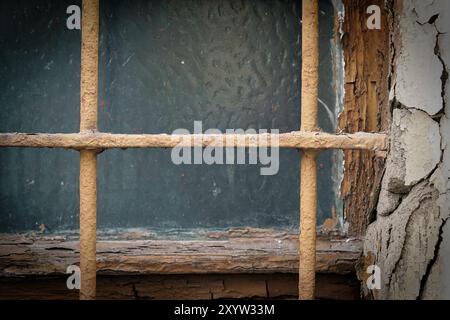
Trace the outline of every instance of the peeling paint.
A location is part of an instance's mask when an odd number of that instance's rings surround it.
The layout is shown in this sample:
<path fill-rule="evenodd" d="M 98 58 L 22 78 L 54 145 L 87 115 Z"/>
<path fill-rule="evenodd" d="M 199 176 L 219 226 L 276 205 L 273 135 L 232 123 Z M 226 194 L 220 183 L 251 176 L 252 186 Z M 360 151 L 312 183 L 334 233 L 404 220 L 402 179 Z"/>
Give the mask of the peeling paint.
<path fill-rule="evenodd" d="M 450 299 L 450 228 L 447 222 L 450 216 L 450 125 L 448 105 L 448 71 L 450 48 L 448 36 L 443 33 L 449 31 L 450 2 L 446 1 L 401 1 L 397 4 L 400 10 L 393 18 L 393 25 L 399 28 L 392 30 L 391 44 L 398 56 L 391 68 L 396 76 L 391 83 L 391 102 L 393 109 L 393 122 L 390 135 L 391 144 L 377 210 L 377 219 L 369 226 L 364 243 L 364 255 L 376 257 L 371 261 L 381 267 L 382 289 L 369 291 L 363 284 L 363 291 L 366 297 L 380 299 Z"/>

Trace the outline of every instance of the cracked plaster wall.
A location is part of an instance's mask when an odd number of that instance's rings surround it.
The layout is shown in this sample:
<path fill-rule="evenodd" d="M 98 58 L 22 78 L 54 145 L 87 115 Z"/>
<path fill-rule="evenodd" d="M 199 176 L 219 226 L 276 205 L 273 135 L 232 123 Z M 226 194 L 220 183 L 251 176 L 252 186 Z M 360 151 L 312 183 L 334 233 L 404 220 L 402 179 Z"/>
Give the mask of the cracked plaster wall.
<path fill-rule="evenodd" d="M 381 268 L 381 289 L 369 291 L 365 285 L 362 286 L 365 296 L 377 299 L 430 299 L 435 298 L 450 299 L 450 223 L 447 223 L 450 213 L 450 116 L 448 78 L 450 62 L 450 0 L 399 0 L 389 2 L 393 19 L 392 39 L 394 62 L 392 69 L 393 81 L 391 85 L 390 103 L 392 107 L 391 144 L 377 207 L 376 220 L 368 226 L 364 246 L 365 263 L 364 268 L 373 263 Z"/>

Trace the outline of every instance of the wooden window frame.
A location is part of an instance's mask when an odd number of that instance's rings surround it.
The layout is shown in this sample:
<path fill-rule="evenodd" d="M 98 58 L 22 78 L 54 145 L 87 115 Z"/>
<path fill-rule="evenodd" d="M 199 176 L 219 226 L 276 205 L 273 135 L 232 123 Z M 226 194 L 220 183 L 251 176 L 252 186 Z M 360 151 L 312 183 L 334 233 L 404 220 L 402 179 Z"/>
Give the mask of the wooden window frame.
<path fill-rule="evenodd" d="M 67 266 L 78 262 L 78 253 L 81 270 L 80 299 L 96 299 L 96 271 L 106 274 L 117 273 L 141 274 L 164 273 L 170 274 L 191 273 L 250 273 L 299 272 L 299 299 L 314 299 L 315 272 L 351 273 L 354 269 L 354 264 L 361 251 L 361 241 L 357 239 L 321 237 L 316 240 L 317 183 L 316 170 L 316 154 L 322 150 L 331 149 L 345 150 L 347 158 L 355 152 L 372 154 L 372 159 L 387 150 L 387 136 L 382 133 L 370 133 L 347 130 L 354 133 L 331 134 L 320 132 L 317 121 L 318 61 L 318 0 L 304 0 L 302 12 L 302 74 L 301 131 L 278 134 L 279 144 L 275 147 L 302 149 L 301 172 L 301 224 L 300 236 L 271 230 L 245 229 L 233 229 L 225 233 L 212 232 L 206 235 L 207 240 L 186 241 L 141 239 L 135 236 L 117 240 L 97 240 L 96 223 L 96 157 L 99 151 L 112 148 L 164 148 L 173 147 L 181 141 L 182 136 L 161 134 L 134 135 L 97 132 L 99 0 L 83 0 L 81 74 L 80 133 L 50 134 L 0 133 L 0 147 L 62 148 L 79 150 L 80 154 L 80 241 L 73 240 L 70 235 L 62 237 L 5 236 L 0 241 L 2 252 L 12 252 L 0 258 L 3 276 L 64 273 Z M 194 146 L 213 146 L 219 137 L 225 147 L 246 147 L 250 146 L 269 147 L 273 145 L 270 138 L 263 144 L 257 139 L 259 135 L 202 135 L 189 135 Z M 350 0 L 344 2 L 348 6 L 353 4 Z M 20 253 L 29 260 L 19 258 Z"/>

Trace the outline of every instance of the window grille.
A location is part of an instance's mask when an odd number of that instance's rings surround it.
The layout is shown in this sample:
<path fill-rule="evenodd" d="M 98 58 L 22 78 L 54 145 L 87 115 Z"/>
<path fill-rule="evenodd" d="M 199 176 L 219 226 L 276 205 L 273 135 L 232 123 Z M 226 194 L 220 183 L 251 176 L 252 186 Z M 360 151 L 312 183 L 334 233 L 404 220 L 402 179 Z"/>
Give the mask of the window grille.
<path fill-rule="evenodd" d="M 111 134 L 97 131 L 98 89 L 99 6 L 99 0 L 83 0 L 82 13 L 80 111 L 80 133 L 50 134 L 4 133 L 0 134 L 0 147 L 62 148 L 79 150 L 80 156 L 80 262 L 81 278 L 80 299 L 96 299 L 96 227 L 97 193 L 96 188 L 97 166 L 97 154 L 105 149 L 118 148 L 163 148 L 174 147 L 184 140 L 187 136 L 160 134 Z M 274 147 L 302 149 L 301 166 L 300 210 L 299 267 L 299 299 L 314 299 L 315 283 L 317 189 L 317 176 L 316 157 L 320 150 L 335 149 L 386 150 L 387 135 L 376 133 L 334 134 L 322 133 L 318 127 L 318 71 L 319 57 L 318 0 L 302 0 L 302 79 L 301 102 L 301 129 L 295 132 L 278 134 L 279 143 Z M 223 147 L 272 147 L 272 139 L 258 139 L 258 134 L 234 135 L 225 134 L 219 135 L 193 134 L 189 136 L 193 147 L 215 146 L 219 138 Z"/>

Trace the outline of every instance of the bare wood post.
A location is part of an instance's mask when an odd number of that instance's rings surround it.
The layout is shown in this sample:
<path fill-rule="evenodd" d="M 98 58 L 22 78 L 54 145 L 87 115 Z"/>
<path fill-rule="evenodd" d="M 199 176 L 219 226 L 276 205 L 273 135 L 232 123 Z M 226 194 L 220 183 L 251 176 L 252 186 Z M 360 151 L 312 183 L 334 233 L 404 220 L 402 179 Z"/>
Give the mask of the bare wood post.
<path fill-rule="evenodd" d="M 300 212 L 299 265 L 299 300 L 314 299 L 315 293 L 316 237 L 317 190 L 317 179 L 316 156 L 317 152 L 309 149 L 303 152 L 301 160 Z M 318 76 L 319 54 L 318 13 L 318 0 L 302 0 L 302 59 L 301 128 L 302 131 L 318 131 L 318 122 L 317 118 L 318 108 Z"/>
<path fill-rule="evenodd" d="M 96 150 L 80 150 L 80 269 L 81 275 L 80 299 L 85 300 L 96 299 L 96 175 Z M 81 71 L 80 102 L 80 133 L 95 132 L 97 128 L 98 86 L 98 59 L 99 25 L 99 0 L 83 0 L 82 15 Z"/>

